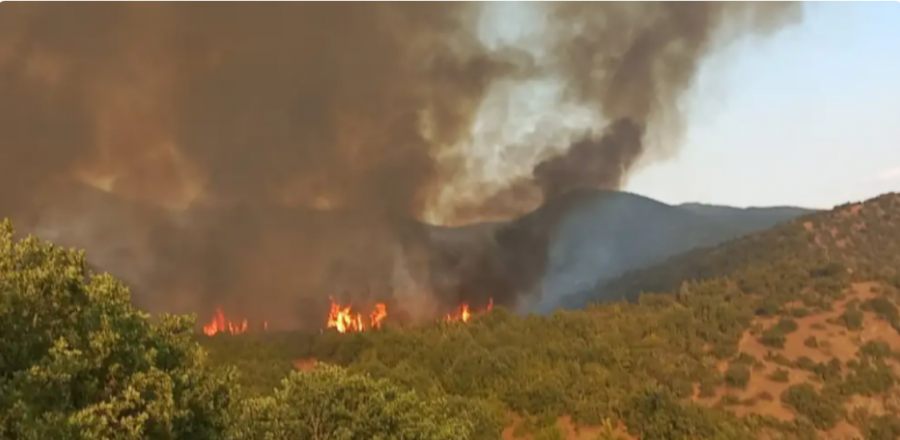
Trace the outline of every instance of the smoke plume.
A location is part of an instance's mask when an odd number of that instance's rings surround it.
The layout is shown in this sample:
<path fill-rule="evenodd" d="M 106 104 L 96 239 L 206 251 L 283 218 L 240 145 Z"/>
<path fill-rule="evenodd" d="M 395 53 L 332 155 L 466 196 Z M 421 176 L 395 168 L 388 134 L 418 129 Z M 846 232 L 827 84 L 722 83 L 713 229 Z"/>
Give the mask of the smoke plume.
<path fill-rule="evenodd" d="M 463 3 L 163 3 L 43 4 L 3 3 L 0 14 L 0 216 L 11 216 L 19 227 L 65 244 L 85 247 L 94 264 L 130 281 L 136 302 L 152 311 L 209 313 L 219 303 L 252 319 L 267 319 L 273 326 L 292 326 L 320 320 L 328 296 L 359 303 L 384 300 L 414 316 L 428 316 L 459 300 L 482 301 L 490 295 L 509 305 L 528 288 L 520 283 L 479 284 L 487 267 L 493 280 L 509 278 L 509 249 L 527 253 L 527 241 L 504 239 L 511 232 L 478 234 L 480 245 L 459 247 L 460 259 L 477 268 L 459 271 L 443 263 L 434 228 L 419 221 L 436 212 L 457 221 L 520 215 L 543 201 L 578 188 L 620 188 L 639 159 L 649 155 L 644 135 L 656 125 L 681 128 L 678 100 L 690 86 L 700 62 L 719 37 L 737 36 L 744 30 L 771 30 L 797 14 L 796 4 L 707 3 L 543 4 L 548 12 L 538 52 L 513 45 L 488 48 L 475 32 L 483 5 Z M 530 171 L 461 187 L 453 184 L 473 180 L 464 147 L 494 85 L 536 80 L 552 80 L 563 86 L 557 104 L 582 106 L 595 116 L 587 126 L 558 129 L 562 147 L 527 141 L 517 146 L 543 155 Z M 447 188 L 456 188 L 455 197 L 434 203 Z"/>

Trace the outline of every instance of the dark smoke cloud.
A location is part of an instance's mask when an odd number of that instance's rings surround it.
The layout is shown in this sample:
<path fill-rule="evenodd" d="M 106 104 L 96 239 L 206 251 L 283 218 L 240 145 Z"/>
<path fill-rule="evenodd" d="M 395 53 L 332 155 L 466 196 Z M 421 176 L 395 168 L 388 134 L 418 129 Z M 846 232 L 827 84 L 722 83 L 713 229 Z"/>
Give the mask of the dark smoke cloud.
<path fill-rule="evenodd" d="M 487 197 L 480 195 L 474 201 L 456 207 L 454 215 L 472 220 L 485 212 L 493 217 L 521 214 L 534 208 L 542 201 L 576 188 L 621 189 L 639 160 L 662 156 L 679 145 L 685 119 L 681 111 L 681 99 L 694 83 L 702 59 L 713 50 L 748 32 L 767 33 L 800 18 L 801 9 L 798 3 L 778 2 L 560 2 L 545 6 L 551 19 L 546 28 L 546 55 L 538 62 L 542 74 L 562 84 L 563 92 L 558 105 L 588 109 L 607 125 L 572 134 L 572 141 L 559 153 L 538 162 L 528 174 L 519 177 Z M 654 124 L 663 143 L 648 146 L 645 135 Z M 543 149 L 546 145 L 521 145 L 525 149 Z"/>
<path fill-rule="evenodd" d="M 489 211 L 508 218 L 545 199 L 579 187 L 618 188 L 646 149 L 642 137 L 658 116 L 674 111 L 718 29 L 725 27 L 761 29 L 790 15 L 796 5 L 738 3 L 549 4 L 549 56 L 531 57 L 515 49 L 487 50 L 472 31 L 481 6 L 464 3 L 79 3 L 3 3 L 0 12 L 0 215 L 13 217 L 20 227 L 70 245 L 86 247 L 95 264 L 126 278 L 134 287 L 135 301 L 153 311 L 210 313 L 216 303 L 253 319 L 266 319 L 277 327 L 319 321 L 328 296 L 364 303 L 386 298 L 415 316 L 429 316 L 461 299 L 478 303 L 491 295 L 510 305 L 533 282 L 510 278 L 510 273 L 532 268 L 539 279 L 539 263 L 518 263 L 515 254 L 546 248 L 547 233 L 511 228 L 476 235 L 478 244 L 453 246 L 435 238 L 435 230 L 419 222 L 444 184 L 464 173 L 463 160 L 450 148 L 468 138 L 475 117 L 492 83 L 547 76 L 565 83 L 564 101 L 593 109 L 600 119 L 613 122 L 604 132 L 593 127 L 560 155 L 547 158 L 528 175 L 498 192 L 475 191 L 469 200 L 451 206 L 471 220 Z"/>

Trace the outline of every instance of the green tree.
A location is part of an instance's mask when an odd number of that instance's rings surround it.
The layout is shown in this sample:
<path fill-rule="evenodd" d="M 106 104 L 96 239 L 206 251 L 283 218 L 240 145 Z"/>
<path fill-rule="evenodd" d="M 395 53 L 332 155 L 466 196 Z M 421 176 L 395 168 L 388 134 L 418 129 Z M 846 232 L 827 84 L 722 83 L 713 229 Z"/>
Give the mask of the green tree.
<path fill-rule="evenodd" d="M 746 388 L 749 382 L 751 373 L 749 369 L 744 364 L 731 363 L 725 373 L 725 381 L 727 385 L 732 388 Z"/>
<path fill-rule="evenodd" d="M 162 316 L 156 323 L 131 306 L 127 288 L 111 276 L 94 274 L 87 268 L 84 252 L 64 249 L 33 237 L 15 241 L 12 223 L 4 220 L 0 225 L 0 439 L 135 439 L 220 439 L 226 435 L 232 394 L 228 386 L 232 372 L 208 369 L 203 362 L 205 354 L 192 339 L 194 325 L 192 317 Z"/>
<path fill-rule="evenodd" d="M 249 399 L 243 403 L 232 436 L 232 440 L 281 440 L 304 439 L 331 440 L 379 440 L 396 438 L 430 440 L 462 440 L 472 438 L 473 424 L 451 411 L 452 406 L 441 399 L 423 400 L 415 392 L 403 390 L 388 381 L 373 379 L 365 375 L 352 374 L 339 367 L 320 364 L 313 372 L 292 372 L 273 396 Z"/>
<path fill-rule="evenodd" d="M 831 396 L 824 396 L 817 392 L 813 386 L 808 383 L 793 385 L 784 392 L 781 397 L 782 402 L 796 410 L 799 414 L 805 416 L 817 429 L 830 429 L 835 425 L 841 416 L 841 408 L 838 402 Z"/>

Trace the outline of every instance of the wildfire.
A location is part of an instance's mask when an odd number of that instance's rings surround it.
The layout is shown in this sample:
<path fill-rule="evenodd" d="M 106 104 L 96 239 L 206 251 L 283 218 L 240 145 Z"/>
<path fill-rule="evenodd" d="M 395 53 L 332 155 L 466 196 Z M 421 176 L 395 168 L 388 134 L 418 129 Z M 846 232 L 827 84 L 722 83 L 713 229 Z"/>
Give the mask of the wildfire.
<path fill-rule="evenodd" d="M 368 325 L 364 322 L 362 314 L 353 312 L 351 305 L 343 306 L 337 303 L 332 300 L 326 328 L 332 328 L 341 333 L 365 331 L 368 328 L 380 328 L 382 322 L 387 316 L 386 304 L 381 303 L 376 304 L 373 311 L 369 315 Z"/>
<path fill-rule="evenodd" d="M 454 314 L 448 313 L 445 317 L 445 321 L 450 322 L 457 322 L 455 321 L 467 322 L 471 319 L 472 313 L 469 304 L 464 302 L 460 306 L 458 311 Z M 491 297 L 488 304 L 485 309 L 485 311 L 490 311 L 493 306 L 493 301 Z"/>
<path fill-rule="evenodd" d="M 209 336 L 213 336 L 219 333 L 240 334 L 246 332 L 248 329 L 248 322 L 245 318 L 241 322 L 227 320 L 221 307 L 217 307 L 215 315 L 209 323 L 203 326 L 203 333 Z M 263 322 L 263 329 L 267 330 L 268 326 L 267 322 Z"/>
<path fill-rule="evenodd" d="M 352 305 L 342 305 L 332 300 L 331 301 L 326 327 L 342 333 L 361 332 L 366 330 L 381 328 L 382 324 L 388 315 L 386 304 L 378 302 L 368 314 L 368 319 L 364 319 L 364 314 L 354 311 Z M 240 321 L 228 321 L 221 307 L 217 307 L 215 315 L 208 324 L 203 326 L 203 333 L 208 336 L 213 336 L 220 333 L 224 333 L 236 335 L 248 332 L 248 321 L 244 319 Z M 468 303 L 462 303 L 456 313 L 448 313 L 445 317 L 445 322 L 469 322 L 474 313 Z M 493 300 L 491 299 L 484 310 L 485 312 L 491 310 L 493 306 Z M 268 322 L 262 322 L 262 330 L 268 330 Z"/>

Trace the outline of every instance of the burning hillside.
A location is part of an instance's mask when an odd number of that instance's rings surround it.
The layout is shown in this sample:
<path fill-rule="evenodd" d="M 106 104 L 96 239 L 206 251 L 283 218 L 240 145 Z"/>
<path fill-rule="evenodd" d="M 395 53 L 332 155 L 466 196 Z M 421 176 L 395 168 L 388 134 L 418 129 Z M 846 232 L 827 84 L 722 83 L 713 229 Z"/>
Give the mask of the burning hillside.
<path fill-rule="evenodd" d="M 247 314 L 234 322 L 217 316 L 207 332 L 240 332 L 266 321 L 274 328 L 293 328 L 320 321 L 331 292 L 350 292 L 340 300 L 355 304 L 387 304 L 388 319 L 432 320 L 463 303 L 484 305 L 489 297 L 511 309 L 538 296 L 553 228 L 477 227 L 476 239 L 433 240 L 435 225 L 464 225 L 486 220 L 511 220 L 575 188 L 621 189 L 640 160 L 661 157 L 677 148 L 685 118 L 677 105 L 694 81 L 703 57 L 718 47 L 718 38 L 772 30 L 795 17 L 799 5 L 779 2 L 535 3 L 513 5 L 453 2 L 424 5 L 412 2 L 326 3 L 45 3 L 5 2 L 0 9 L 0 215 L 58 244 L 85 248 L 96 266 L 128 281 L 137 305 L 152 312 L 189 313 L 231 303 Z M 524 35 L 484 35 L 488 20 L 506 20 L 505 7 L 524 8 L 539 20 L 523 21 Z M 335 321 L 346 329 L 372 327 L 372 308 Z M 519 97 L 546 96 L 521 106 Z"/>
<path fill-rule="evenodd" d="M 340 333 L 352 333 L 381 328 L 382 324 L 389 318 L 387 305 L 383 303 L 376 303 L 368 313 L 357 312 L 352 305 L 343 305 L 331 300 L 330 308 L 323 329 L 331 329 Z M 248 320 L 232 321 L 227 319 L 221 307 L 216 309 L 214 317 L 203 327 L 202 332 L 208 336 L 214 336 L 218 334 L 227 334 L 238 335 L 249 331 Z M 489 312 L 493 307 L 493 300 L 490 298 L 485 308 L 481 311 L 472 311 L 468 303 L 462 303 L 455 311 L 445 314 L 443 319 L 447 322 L 469 322 L 474 313 Z M 268 331 L 268 321 L 263 321 L 262 326 L 259 330 Z"/>
<path fill-rule="evenodd" d="M 386 305 L 382 303 L 377 303 L 367 317 L 367 321 L 364 320 L 362 314 L 354 312 L 352 305 L 343 306 L 337 303 L 332 300 L 326 326 L 341 333 L 358 332 L 370 329 L 375 329 L 380 328 L 383 320 L 388 317 Z"/>
<path fill-rule="evenodd" d="M 213 318 L 202 328 L 203 333 L 209 336 L 213 336 L 217 334 L 231 334 L 235 335 L 247 332 L 250 329 L 247 318 L 240 321 L 234 321 L 227 319 L 225 314 L 221 307 L 218 307 Z M 264 331 L 268 329 L 268 322 L 264 320 L 260 329 Z"/>

